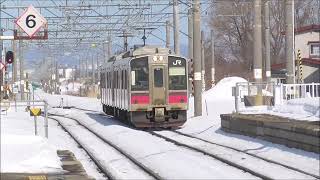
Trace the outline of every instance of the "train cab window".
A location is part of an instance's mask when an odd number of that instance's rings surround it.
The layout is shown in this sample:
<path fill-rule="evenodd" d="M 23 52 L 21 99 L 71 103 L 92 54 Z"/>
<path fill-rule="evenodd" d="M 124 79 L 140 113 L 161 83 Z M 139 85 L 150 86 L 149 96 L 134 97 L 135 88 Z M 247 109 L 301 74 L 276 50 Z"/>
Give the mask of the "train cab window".
<path fill-rule="evenodd" d="M 139 58 L 131 60 L 131 84 L 131 90 L 134 91 L 147 91 L 149 88 L 149 74 L 148 61 L 148 57 L 141 57 L 143 58 Z"/>
<path fill-rule="evenodd" d="M 155 68 L 154 71 L 154 86 L 157 87 L 163 87 L 163 68 Z"/>
<path fill-rule="evenodd" d="M 186 90 L 187 88 L 187 84 L 186 65 L 186 60 L 182 58 L 169 56 L 168 64 L 169 68 L 169 90 Z"/>

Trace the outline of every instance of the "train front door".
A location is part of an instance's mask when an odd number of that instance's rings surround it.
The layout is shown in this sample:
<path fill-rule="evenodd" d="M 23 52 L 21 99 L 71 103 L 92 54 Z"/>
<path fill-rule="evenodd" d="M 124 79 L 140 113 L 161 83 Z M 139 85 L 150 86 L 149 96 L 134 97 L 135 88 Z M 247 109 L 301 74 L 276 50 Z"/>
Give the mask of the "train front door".
<path fill-rule="evenodd" d="M 156 66 L 152 66 L 152 88 L 152 104 L 155 105 L 162 105 L 166 104 L 166 77 L 166 69 L 164 65 L 154 65 Z"/>

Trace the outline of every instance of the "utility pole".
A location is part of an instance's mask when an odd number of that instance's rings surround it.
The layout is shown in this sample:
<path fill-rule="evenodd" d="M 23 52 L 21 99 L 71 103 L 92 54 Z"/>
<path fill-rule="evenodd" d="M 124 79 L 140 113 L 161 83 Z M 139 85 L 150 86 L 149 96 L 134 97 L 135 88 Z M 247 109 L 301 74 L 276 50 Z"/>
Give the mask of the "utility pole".
<path fill-rule="evenodd" d="M 202 114 L 202 101 L 201 80 L 201 50 L 200 29 L 200 4 L 199 0 L 194 0 L 193 7 L 193 48 L 194 76 L 194 116 L 201 116 Z"/>
<path fill-rule="evenodd" d="M 191 7 L 188 11 L 188 54 L 190 61 L 188 64 L 189 73 L 190 72 L 192 72 L 193 56 L 193 11 Z M 192 86 L 193 79 L 191 78 L 189 78 L 189 87 L 192 87 L 190 88 L 189 89 L 189 97 L 192 93 L 193 89 L 193 84 Z"/>
<path fill-rule="evenodd" d="M 97 75 L 97 80 L 99 83 L 100 79 L 100 67 L 99 56 L 97 55 L 96 63 Z"/>
<path fill-rule="evenodd" d="M 112 55 L 112 43 L 111 36 L 108 36 L 108 45 L 107 49 L 108 47 L 107 54 L 107 58 L 109 59 Z"/>
<path fill-rule="evenodd" d="M 12 77 L 12 84 L 14 84 L 17 80 L 17 68 L 16 53 L 16 45 L 15 40 L 12 40 L 12 49 L 14 58 L 13 65 L 13 69 L 12 74 L 13 72 Z"/>
<path fill-rule="evenodd" d="M 88 58 L 89 60 L 88 56 L 86 59 L 85 66 L 85 80 L 87 80 L 88 76 L 88 60 L 89 62 Z"/>
<path fill-rule="evenodd" d="M 286 68 L 287 72 L 286 77 L 286 83 L 289 84 L 294 84 L 295 82 L 295 76 L 294 72 L 295 68 L 294 55 L 294 44 L 293 40 L 294 36 L 294 0 L 286 0 L 285 3 L 286 3 L 285 12 L 286 31 L 285 32 L 285 40 L 286 64 Z"/>
<path fill-rule="evenodd" d="M 78 64 L 79 74 L 78 75 L 79 79 L 79 83 L 81 83 L 81 59 L 79 55 Z"/>
<path fill-rule="evenodd" d="M 253 44 L 254 48 L 254 78 L 255 82 L 259 83 L 262 82 L 262 41 L 261 22 L 261 0 L 254 0 L 254 40 Z"/>
<path fill-rule="evenodd" d="M 180 53 L 180 46 L 179 29 L 179 13 L 178 4 L 178 0 L 173 0 L 173 20 L 174 36 L 174 48 L 175 54 L 179 55 Z"/>
<path fill-rule="evenodd" d="M 215 62 L 214 47 L 214 32 L 215 31 L 211 30 L 211 62 L 212 60 L 211 65 L 211 87 L 213 87 L 215 83 Z"/>
<path fill-rule="evenodd" d="M 204 31 L 201 31 L 201 71 L 202 87 L 202 92 L 206 91 L 205 90 L 206 85 L 205 80 L 205 62 L 204 47 Z"/>
<path fill-rule="evenodd" d="M 94 85 L 95 83 L 95 75 L 94 68 L 95 70 L 94 65 L 94 55 L 92 55 L 92 67 L 91 65 L 92 69 L 91 67 L 92 75 L 92 83 L 90 84 Z"/>
<path fill-rule="evenodd" d="M 269 0 L 265 2 L 264 10 L 265 24 L 265 49 L 266 55 L 265 57 L 266 63 L 265 62 L 266 67 L 265 72 L 266 77 L 266 81 L 269 82 L 271 81 L 271 70 L 270 53 L 270 24 L 269 7 Z"/>
<path fill-rule="evenodd" d="M 61 92 L 59 91 L 58 90 L 59 76 L 58 62 L 59 61 L 55 60 L 55 91 L 54 89 L 55 94 L 57 94 Z"/>
<path fill-rule="evenodd" d="M 2 100 L 2 94 L 3 82 L 4 74 L 2 70 L 0 70 L 0 100 Z M 0 53 L 1 59 L 0 57 L 0 62 L 4 62 L 4 59 L 2 55 L 3 53 L 3 40 L 0 40 Z M 4 35 L 3 34 L 3 30 L 1 24 L 1 18 L 0 19 L 0 36 Z M 1 3 L 0 5 L 0 10 L 1 8 Z M 0 12 L 0 18 L 1 16 L 1 14 Z"/>
<path fill-rule="evenodd" d="M 22 44 L 22 40 L 19 40 L 19 50 L 18 48 L 19 53 L 17 54 L 19 54 L 20 70 L 20 86 L 21 100 L 24 100 L 24 84 L 23 86 L 22 81 L 24 81 L 24 71 L 23 54 L 22 49 L 23 51 Z"/>
<path fill-rule="evenodd" d="M 166 21 L 166 48 L 170 49 L 170 21 Z"/>

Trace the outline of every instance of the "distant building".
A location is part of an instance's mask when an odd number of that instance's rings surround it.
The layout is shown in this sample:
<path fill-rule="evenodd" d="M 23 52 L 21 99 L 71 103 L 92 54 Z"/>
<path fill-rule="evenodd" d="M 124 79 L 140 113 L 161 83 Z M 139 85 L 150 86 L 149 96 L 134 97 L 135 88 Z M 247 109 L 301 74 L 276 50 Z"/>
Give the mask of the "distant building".
<path fill-rule="evenodd" d="M 302 82 L 305 83 L 320 82 L 320 24 L 316 25 L 311 25 L 298 28 L 295 31 L 295 44 L 296 66 L 296 82 L 300 84 L 300 74 L 299 63 L 297 60 L 297 53 L 299 49 L 301 51 L 302 63 Z M 285 67 L 286 69 L 286 63 L 272 64 L 272 72 L 272 81 L 279 83 L 281 82 L 284 83 L 286 78 L 285 74 L 286 72 Z"/>
<path fill-rule="evenodd" d="M 59 76 L 59 80 L 60 82 L 66 80 L 72 80 L 75 74 L 75 69 L 71 68 L 61 68 L 63 69 L 58 69 Z"/>

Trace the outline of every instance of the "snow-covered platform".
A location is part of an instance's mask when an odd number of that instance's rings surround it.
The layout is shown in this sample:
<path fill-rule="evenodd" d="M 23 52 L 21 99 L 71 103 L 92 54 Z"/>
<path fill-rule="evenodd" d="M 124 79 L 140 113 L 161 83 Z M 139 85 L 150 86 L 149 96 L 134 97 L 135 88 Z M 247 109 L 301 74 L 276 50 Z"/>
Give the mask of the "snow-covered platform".
<path fill-rule="evenodd" d="M 82 165 L 75 157 L 73 153 L 67 150 L 58 150 L 57 153 L 61 161 L 63 169 L 61 173 L 16 173 L 14 172 L 0 173 L 1 178 L 0 179 L 17 180 L 33 179 L 42 180 L 58 179 L 79 180 L 91 180 L 94 178 L 89 177 L 84 169 Z"/>
<path fill-rule="evenodd" d="M 277 116 L 268 114 L 238 114 L 235 113 L 231 114 L 221 114 L 221 126 L 224 131 L 256 137 L 269 141 L 280 144 L 313 152 L 320 153 L 320 121 L 312 121 L 296 120 L 284 117 Z"/>

